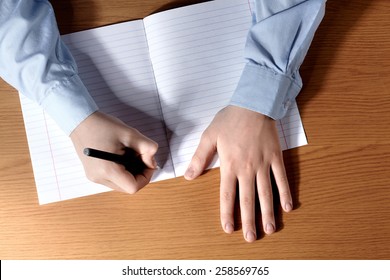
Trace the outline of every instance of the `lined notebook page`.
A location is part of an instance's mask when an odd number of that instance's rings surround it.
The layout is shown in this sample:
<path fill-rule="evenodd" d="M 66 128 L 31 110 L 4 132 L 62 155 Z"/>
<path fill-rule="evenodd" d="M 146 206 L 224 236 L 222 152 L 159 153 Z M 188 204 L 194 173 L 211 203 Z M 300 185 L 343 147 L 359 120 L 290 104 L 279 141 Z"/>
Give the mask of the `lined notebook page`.
<path fill-rule="evenodd" d="M 243 52 L 247 34 L 252 22 L 251 3 L 247 0 L 233 0 L 229 1 L 213 1 L 172 10 L 150 16 L 144 19 L 145 28 L 149 44 L 149 49 L 158 87 L 163 114 L 166 125 L 170 132 L 168 139 L 174 164 L 176 176 L 183 175 L 199 142 L 201 135 L 218 111 L 227 105 L 239 79 L 245 63 L 243 56 Z M 281 146 L 285 149 L 307 144 L 297 107 L 293 106 L 286 117 L 278 123 Z M 219 163 L 216 158 L 210 167 L 217 167 Z"/>
<path fill-rule="evenodd" d="M 172 163 L 166 136 L 165 126 L 162 117 L 162 113 L 149 53 L 142 20 L 137 20 L 79 32 L 63 36 L 64 41 L 72 53 L 78 65 L 80 76 L 91 95 L 101 110 L 120 119 L 130 126 L 138 129 L 141 133 L 157 142 L 160 146 L 155 159 L 163 169 L 156 171 L 152 181 L 160 180 L 174 177 Z"/>
<path fill-rule="evenodd" d="M 150 63 L 147 45 L 142 21 L 135 21 L 126 23 L 74 33 L 62 37 L 77 61 L 81 78 L 101 110 L 117 117 L 159 143 L 159 151 L 156 159 L 163 168 L 154 174 L 153 181 L 170 178 L 174 176 L 165 134 L 165 129 L 161 117 L 161 112 L 152 67 Z M 43 204 L 107 191 L 110 189 L 87 180 L 81 163 L 70 140 L 40 108 L 29 100 L 21 96 L 21 100 L 31 156 L 39 199 L 39 203 Z"/>

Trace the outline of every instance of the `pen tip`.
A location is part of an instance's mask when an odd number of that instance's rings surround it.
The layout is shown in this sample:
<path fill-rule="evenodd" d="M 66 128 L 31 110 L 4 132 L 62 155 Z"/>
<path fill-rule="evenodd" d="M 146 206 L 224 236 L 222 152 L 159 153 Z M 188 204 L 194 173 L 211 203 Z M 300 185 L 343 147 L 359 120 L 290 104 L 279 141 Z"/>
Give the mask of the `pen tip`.
<path fill-rule="evenodd" d="M 88 156 L 90 155 L 90 149 L 88 148 L 84 148 L 83 153 Z"/>

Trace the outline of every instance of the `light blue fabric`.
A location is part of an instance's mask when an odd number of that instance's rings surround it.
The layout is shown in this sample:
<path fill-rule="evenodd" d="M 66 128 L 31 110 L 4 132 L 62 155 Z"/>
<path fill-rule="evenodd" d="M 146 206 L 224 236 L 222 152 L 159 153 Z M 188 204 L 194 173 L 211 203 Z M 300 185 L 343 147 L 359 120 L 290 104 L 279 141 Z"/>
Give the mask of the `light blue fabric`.
<path fill-rule="evenodd" d="M 36 0 L 0 0 L 0 76 L 20 92 L 42 106 L 45 110 L 56 122 L 65 133 L 69 135 L 77 125 L 98 108 L 77 74 L 77 66 L 71 54 L 60 38 L 53 10 L 49 2 Z"/>
<path fill-rule="evenodd" d="M 254 14 L 254 23 L 249 32 L 245 49 L 245 56 L 248 61 L 229 104 L 246 108 L 263 114 L 275 119 L 279 119 L 283 117 L 303 86 L 299 72 L 299 68 L 305 57 L 316 30 L 324 16 L 326 0 L 256 0 Z"/>
<path fill-rule="evenodd" d="M 0 0 L 0 76 L 20 92 L 41 105 L 68 136 L 83 120 L 98 109 L 78 75 L 76 63 L 68 50 L 60 38 L 53 10 L 48 1 L 42 0 Z M 254 23 L 249 32 L 245 51 L 245 55 L 248 60 L 236 90 L 233 95 L 230 104 L 250 109 L 277 119 L 282 118 L 302 87 L 302 83 L 298 70 L 305 56 L 315 32 L 324 14 L 326 0 L 255 0 Z"/>

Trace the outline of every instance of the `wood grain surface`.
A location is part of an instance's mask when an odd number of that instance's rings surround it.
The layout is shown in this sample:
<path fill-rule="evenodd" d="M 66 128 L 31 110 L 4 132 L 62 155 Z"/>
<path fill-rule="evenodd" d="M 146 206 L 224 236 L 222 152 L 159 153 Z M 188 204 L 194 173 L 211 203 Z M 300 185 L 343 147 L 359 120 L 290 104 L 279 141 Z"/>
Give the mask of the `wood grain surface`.
<path fill-rule="evenodd" d="M 260 235 L 257 241 L 251 245 L 244 242 L 240 226 L 231 236 L 222 232 L 219 221 L 219 169 L 212 170 L 193 182 L 179 178 L 152 184 L 135 195 L 128 195 L 112 192 L 42 206 L 38 204 L 32 169 L 19 101 L 16 91 L 4 82 L 0 82 L 0 259 L 390 259 L 390 76 L 390 2 L 386 0 L 328 0 L 326 16 L 318 31 L 301 71 L 305 85 L 298 99 L 309 145 L 284 152 L 286 165 L 295 203 L 295 211 L 284 215 L 277 206 L 277 232 L 271 236 Z M 53 1 L 61 33 L 66 33 L 144 17 L 156 11 L 200 2 L 196 1 L 66 0 Z"/>

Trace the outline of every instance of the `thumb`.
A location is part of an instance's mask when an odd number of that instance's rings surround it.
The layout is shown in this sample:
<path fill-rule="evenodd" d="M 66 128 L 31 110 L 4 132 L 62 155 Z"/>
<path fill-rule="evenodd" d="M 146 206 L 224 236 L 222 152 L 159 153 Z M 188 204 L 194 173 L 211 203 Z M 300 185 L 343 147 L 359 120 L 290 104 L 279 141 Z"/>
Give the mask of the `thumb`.
<path fill-rule="evenodd" d="M 207 167 L 213 158 L 216 151 L 216 144 L 215 140 L 210 137 L 206 130 L 201 137 L 200 142 L 196 150 L 186 171 L 184 175 L 185 179 L 190 180 L 197 178 Z"/>
<path fill-rule="evenodd" d="M 142 160 L 148 168 L 155 169 L 157 168 L 157 163 L 154 157 L 158 149 L 158 144 L 155 142 L 149 139 L 146 139 L 149 141 L 145 141 L 142 145 L 140 145 L 139 153 Z"/>
<path fill-rule="evenodd" d="M 153 169 L 157 168 L 157 163 L 154 157 L 158 149 L 158 144 L 154 141 L 140 133 L 138 133 L 137 137 L 134 137 L 132 142 L 131 145 L 134 150 L 139 154 L 139 156 L 148 168 L 152 168 Z"/>

